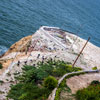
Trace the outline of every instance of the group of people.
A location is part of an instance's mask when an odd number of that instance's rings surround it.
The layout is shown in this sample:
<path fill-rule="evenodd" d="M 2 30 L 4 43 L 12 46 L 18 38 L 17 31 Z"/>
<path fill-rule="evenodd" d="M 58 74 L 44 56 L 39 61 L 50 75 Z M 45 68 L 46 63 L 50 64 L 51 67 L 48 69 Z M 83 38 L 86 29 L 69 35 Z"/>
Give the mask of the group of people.
<path fill-rule="evenodd" d="M 48 58 L 43 56 L 42 57 L 42 61 L 40 62 L 44 63 L 44 61 Z M 17 63 L 17 66 L 20 66 L 21 62 L 19 60 Z M 39 59 L 41 55 L 39 53 L 37 56 L 37 59 Z M 27 62 L 29 61 L 24 61 L 24 64 L 27 65 Z M 54 58 L 58 57 L 57 56 L 56 54 Z M 30 61 L 32 62 L 34 60 L 31 59 Z M 52 58 L 49 59 L 52 60 Z M 32 65 L 35 66 L 35 64 Z"/>

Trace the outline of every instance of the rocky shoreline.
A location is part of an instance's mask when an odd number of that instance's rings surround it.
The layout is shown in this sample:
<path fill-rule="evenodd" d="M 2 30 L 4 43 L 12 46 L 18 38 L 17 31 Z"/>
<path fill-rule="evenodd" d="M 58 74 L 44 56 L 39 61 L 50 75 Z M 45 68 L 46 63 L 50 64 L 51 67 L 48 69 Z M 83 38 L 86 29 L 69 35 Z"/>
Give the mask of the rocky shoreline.
<path fill-rule="evenodd" d="M 53 52 L 51 53 L 56 52 L 54 53 L 59 52 L 68 52 L 66 53 L 71 52 L 69 53 L 71 56 L 72 52 L 75 56 L 76 55 L 80 52 L 81 49 L 84 45 L 86 41 L 87 40 L 81 39 L 82 38 L 76 36 L 76 35 L 66 32 L 58 28 L 50 27 L 42 26 L 44 27 L 42 27 L 34 34 L 30 36 L 25 37 L 20 40 L 11 46 L 7 52 L 0 57 L 0 63 L 2 63 L 5 69 L 6 68 L 7 68 L 6 64 L 9 65 L 9 62 L 13 62 L 12 61 L 15 56 L 15 54 L 17 58 L 18 55 L 18 59 L 23 56 L 25 56 L 26 52 L 30 53 L 31 52 L 37 51 L 38 53 L 38 51 L 43 52 Z M 88 62 L 85 62 L 88 63 L 92 66 L 89 67 L 94 67 L 95 66 L 99 67 L 100 65 L 99 61 L 100 57 L 99 58 L 100 54 L 100 48 L 96 46 L 89 42 L 86 47 L 84 51 L 83 52 L 82 58 L 83 56 L 85 60 L 88 60 Z M 29 44 L 30 43 L 32 44 Z M 17 53 L 17 56 L 16 54 Z M 85 63 L 84 61 L 83 62 Z M 93 65 L 94 63 L 94 66 Z"/>

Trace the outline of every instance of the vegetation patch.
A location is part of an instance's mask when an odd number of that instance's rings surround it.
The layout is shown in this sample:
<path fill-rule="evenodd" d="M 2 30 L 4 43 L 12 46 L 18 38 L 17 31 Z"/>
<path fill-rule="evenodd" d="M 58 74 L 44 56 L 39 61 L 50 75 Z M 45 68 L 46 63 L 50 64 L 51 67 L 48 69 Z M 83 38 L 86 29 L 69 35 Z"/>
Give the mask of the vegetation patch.
<path fill-rule="evenodd" d="M 1 91 L 0 90 L 0 94 L 3 94 L 5 92 Z"/>
<path fill-rule="evenodd" d="M 92 70 L 97 70 L 97 67 L 93 67 Z"/>
<path fill-rule="evenodd" d="M 76 99 L 79 100 L 100 100 L 100 82 L 98 81 L 95 81 L 91 82 L 91 83 L 88 87 L 77 91 L 76 95 Z"/>
<path fill-rule="evenodd" d="M 0 64 L 0 69 L 4 68 L 3 67 L 1 63 Z"/>
<path fill-rule="evenodd" d="M 56 86 L 57 88 L 58 81 L 56 80 L 57 79 L 52 76 L 47 77 L 44 81 L 44 87 L 46 87 L 48 89 L 53 90 Z"/>
<path fill-rule="evenodd" d="M 4 83 L 1 79 L 0 81 L 0 85 L 2 85 Z"/>
<path fill-rule="evenodd" d="M 81 70 L 81 68 L 75 67 L 74 68 L 70 65 L 67 65 L 69 64 L 63 61 L 58 60 L 56 61 L 51 59 L 44 62 L 44 63 L 42 62 L 38 62 L 36 66 L 31 66 L 27 65 L 23 66 L 22 71 L 23 72 L 19 75 L 15 76 L 17 81 L 17 84 L 15 85 L 11 85 L 11 88 L 7 96 L 7 98 L 9 98 L 15 100 L 45 100 L 47 99 L 49 95 L 52 91 L 57 85 L 58 81 L 56 80 L 58 79 L 65 74 L 71 72 L 73 72 Z M 64 82 L 64 85 L 62 85 L 63 83 L 60 86 L 60 88 L 64 87 L 65 84 Z"/>
<path fill-rule="evenodd" d="M 66 92 L 71 92 L 71 90 L 66 84 L 66 79 L 64 79 L 59 86 L 56 92 L 55 100 L 60 100 L 60 95 L 62 91 L 66 91 L 64 92 L 68 91 Z"/>

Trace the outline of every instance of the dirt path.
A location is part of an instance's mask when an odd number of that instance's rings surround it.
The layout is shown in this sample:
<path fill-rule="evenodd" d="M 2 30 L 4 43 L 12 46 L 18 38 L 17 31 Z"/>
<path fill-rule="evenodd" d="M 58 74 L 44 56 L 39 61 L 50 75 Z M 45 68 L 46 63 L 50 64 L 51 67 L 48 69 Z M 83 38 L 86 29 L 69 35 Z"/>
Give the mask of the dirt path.
<path fill-rule="evenodd" d="M 98 75 L 99 76 L 98 78 L 96 77 L 93 78 L 91 77 L 91 81 L 90 81 L 90 84 L 95 79 L 95 80 L 98 80 L 100 78 L 100 74 L 97 74 L 100 73 L 100 71 L 99 70 L 84 70 L 85 71 L 71 72 L 71 73 L 67 73 L 61 77 L 61 78 L 58 80 L 58 84 L 57 87 L 52 91 L 52 93 L 49 95 L 48 100 L 55 100 L 56 92 L 60 84 L 61 84 L 62 81 L 68 76 L 70 75 L 73 75 L 73 74 L 88 73 L 88 74 L 86 74 L 87 76 L 89 74 L 91 75 L 94 76 L 94 73 L 97 73 L 96 75 Z M 71 88 L 71 85 L 70 85 L 72 82 L 69 83 L 68 86 L 73 91 L 73 88 L 76 84 L 75 84 L 75 80 L 73 81 L 73 79 L 72 80 L 73 82 L 72 88 Z M 79 87 L 77 87 L 78 89 L 77 90 L 79 90 Z M 80 83 L 81 83 L 81 81 L 79 80 Z M 70 93 L 74 94 L 73 92 Z M 80 76 L 77 76 L 77 77 L 80 77 Z M 68 93 L 65 93 L 68 94 Z M 80 85 L 81 86 L 81 84 Z M 67 97 L 66 98 L 67 99 Z M 72 77 L 73 78 L 73 77 Z M 75 79 L 76 79 L 76 78 Z M 83 83 L 83 82 L 82 82 Z M 67 83 L 66 83 L 67 84 Z M 84 85 L 83 85 L 84 86 Z"/>
<path fill-rule="evenodd" d="M 100 73 L 93 73 L 91 74 L 92 73 L 88 74 L 82 75 L 72 77 L 72 78 L 67 79 L 66 83 L 70 89 L 71 89 L 73 94 L 75 94 L 77 90 L 87 87 L 93 80 L 99 80 L 100 82 Z"/>
<path fill-rule="evenodd" d="M 89 73 L 87 74 L 81 75 L 72 77 L 66 80 L 66 81 L 67 86 L 71 89 L 71 92 L 66 91 L 62 91 L 60 95 L 60 100 L 75 100 L 75 95 L 72 94 L 75 94 L 77 90 L 87 87 L 93 80 L 97 80 L 100 81 L 100 73 Z"/>

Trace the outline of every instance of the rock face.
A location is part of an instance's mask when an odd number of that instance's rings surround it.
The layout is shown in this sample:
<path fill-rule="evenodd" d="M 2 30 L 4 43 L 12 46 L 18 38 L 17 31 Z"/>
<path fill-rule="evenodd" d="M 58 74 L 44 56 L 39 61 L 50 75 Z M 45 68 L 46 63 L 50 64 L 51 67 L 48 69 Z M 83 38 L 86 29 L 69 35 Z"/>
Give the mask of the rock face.
<path fill-rule="evenodd" d="M 38 61 L 40 61 L 43 57 L 48 58 L 53 58 L 55 57 L 57 59 L 64 60 L 64 61 L 73 63 L 77 56 L 80 51 L 84 45 L 86 41 L 80 38 L 75 35 L 68 32 L 66 32 L 56 27 L 52 27 L 42 26 L 40 29 L 35 32 L 32 36 L 28 36 L 23 38 L 10 47 L 10 48 L 0 59 L 0 63 L 4 64 L 3 65 L 3 69 L 1 70 L 0 71 L 0 79 L 2 79 L 5 83 L 3 84 L 6 86 L 2 86 L 1 85 L 0 90 L 4 89 L 3 87 L 8 90 L 4 91 L 6 96 L 6 93 L 9 89 L 9 85 L 5 85 L 6 84 L 10 84 L 10 81 L 6 81 L 6 79 L 10 80 L 14 80 L 13 75 L 13 73 L 22 71 L 21 70 L 21 68 L 25 63 L 26 60 L 27 62 L 27 64 L 32 65 Z M 82 54 L 75 65 L 76 66 L 80 67 L 84 69 L 92 69 L 90 68 L 97 66 L 99 69 L 100 67 L 100 48 L 93 45 L 94 44 L 88 43 Z M 0 95 L 1 100 L 5 100 L 5 96 L 1 94 Z M 10 73 L 11 75 L 9 78 L 7 75 L 7 73 Z M 20 65 L 18 67 L 18 61 L 20 61 Z M 39 53 L 41 55 L 38 57 Z"/>
<path fill-rule="evenodd" d="M 26 37 L 25 37 L 20 40 L 11 46 L 9 49 L 3 56 L 7 56 L 9 54 L 13 52 L 25 52 L 26 47 L 25 49 L 25 47 L 29 44 L 27 43 L 31 40 L 32 36 L 28 36 Z"/>
<path fill-rule="evenodd" d="M 4 69 L 0 70 L 0 74 L 1 73 L 10 65 L 13 60 L 13 59 L 18 51 L 19 52 L 21 53 L 25 52 L 27 46 L 32 37 L 33 36 L 28 36 L 26 37 L 25 37 L 20 40 L 11 46 L 7 52 L 0 57 L 0 62 L 3 66 L 3 68 Z M 17 56 L 18 56 L 18 55 L 17 54 Z"/>
<path fill-rule="evenodd" d="M 17 58 L 19 59 L 24 56 L 28 56 L 27 55 L 23 55 L 25 54 L 34 52 L 38 51 L 46 53 L 46 52 L 55 53 L 60 52 L 58 56 L 61 55 L 60 58 L 64 58 L 63 55 L 66 56 L 65 59 L 67 61 L 73 62 L 84 45 L 86 41 L 78 37 L 77 36 L 70 33 L 64 31 L 58 28 L 54 27 L 41 26 L 40 29 L 35 32 L 32 36 L 28 36 L 23 38 L 11 46 L 9 50 L 0 58 L 0 62 L 4 65 L 4 68 L 6 64 L 3 63 L 8 63 L 8 60 L 10 60 L 12 61 L 15 56 L 21 56 Z M 80 57 L 79 61 L 76 64 L 76 66 L 81 66 L 85 68 L 86 67 L 90 68 L 95 66 L 99 67 L 100 65 L 100 48 L 93 45 L 94 44 L 88 43 L 83 53 Z"/>

